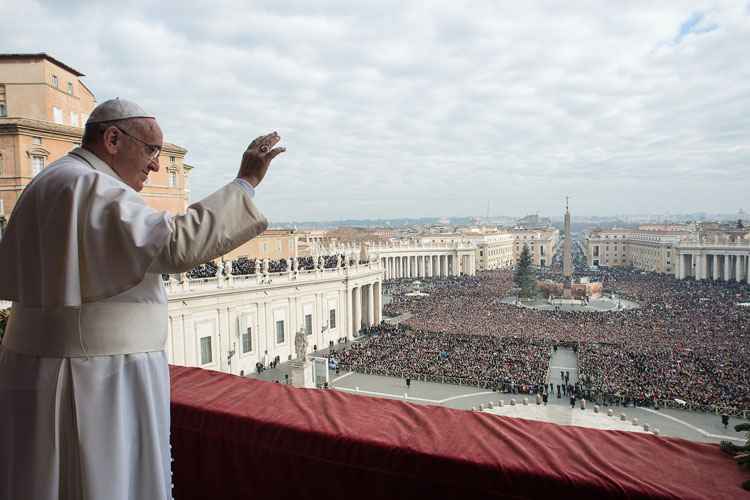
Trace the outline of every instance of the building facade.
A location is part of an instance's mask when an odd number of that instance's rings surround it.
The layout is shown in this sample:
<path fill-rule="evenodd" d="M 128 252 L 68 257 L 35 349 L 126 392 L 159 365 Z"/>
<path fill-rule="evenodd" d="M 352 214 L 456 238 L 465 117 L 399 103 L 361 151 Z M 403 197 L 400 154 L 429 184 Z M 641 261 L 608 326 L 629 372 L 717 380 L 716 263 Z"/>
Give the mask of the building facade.
<path fill-rule="evenodd" d="M 676 246 L 680 240 L 690 234 L 686 225 L 672 230 L 646 228 L 642 229 L 612 229 L 591 231 L 584 239 L 584 252 L 589 266 L 600 267 L 634 267 L 642 270 L 663 273 L 673 273 L 676 257 Z"/>
<path fill-rule="evenodd" d="M 553 228 L 544 228 L 534 229 L 516 228 L 510 231 L 514 238 L 513 251 L 513 260 L 514 264 L 518 261 L 524 246 L 528 246 L 532 260 L 533 265 L 540 267 L 550 266 L 560 240 L 559 229 Z"/>
<path fill-rule="evenodd" d="M 588 266 L 615 267 L 630 267 L 646 271 L 671 274 L 680 279 L 686 278 L 748 282 L 748 261 L 750 257 L 750 230 L 723 226 L 719 224 L 641 226 L 637 229 L 619 229 L 595 230 L 588 234 L 583 244 Z"/>
<path fill-rule="evenodd" d="M 498 269 L 504 269 L 511 268 L 515 264 L 514 253 L 514 247 L 515 239 L 514 235 L 508 232 L 499 232 L 494 234 L 487 234 L 477 237 L 469 237 L 469 240 L 473 242 L 477 247 L 476 256 L 477 268 L 482 271 Z"/>
<path fill-rule="evenodd" d="M 421 241 L 407 241 L 396 243 L 372 243 L 367 246 L 367 252 L 370 257 L 380 261 L 384 271 L 385 279 L 414 278 L 423 278 L 468 275 L 472 276 L 476 274 L 476 247 L 473 243 L 466 241 L 456 241 L 441 243 L 425 243 Z"/>
<path fill-rule="evenodd" d="M 44 53 L 38 54 L 0 54 L 0 217 L 7 219 L 23 189 L 41 170 L 80 144 L 85 123 L 96 104 L 94 95 L 81 80 L 84 74 Z M 189 193 L 188 176 L 191 167 L 184 163 L 186 149 L 165 142 L 160 158 L 161 170 L 157 173 L 152 173 L 141 195 L 154 208 L 176 214 L 184 211 L 188 204 Z"/>
<path fill-rule="evenodd" d="M 247 242 L 225 255 L 224 259 L 233 260 L 240 257 L 244 257 L 250 259 L 265 259 L 276 260 L 299 257 L 307 255 L 300 255 L 299 250 L 300 233 L 295 230 L 279 229 L 268 229 L 257 237 Z"/>
<path fill-rule="evenodd" d="M 303 330 L 308 339 L 308 352 L 325 347 L 341 338 L 354 339 L 362 328 L 380 323 L 382 316 L 382 291 L 383 269 L 378 260 L 363 264 L 327 269 L 233 276 L 221 276 L 205 279 L 187 279 L 183 274 L 178 281 L 174 276 L 167 283 L 169 323 L 167 350 L 170 363 L 199 367 L 237 374 L 248 374 L 255 371 L 258 361 L 265 365 L 277 356 L 284 362 L 295 356 L 294 342 L 296 331 Z"/>

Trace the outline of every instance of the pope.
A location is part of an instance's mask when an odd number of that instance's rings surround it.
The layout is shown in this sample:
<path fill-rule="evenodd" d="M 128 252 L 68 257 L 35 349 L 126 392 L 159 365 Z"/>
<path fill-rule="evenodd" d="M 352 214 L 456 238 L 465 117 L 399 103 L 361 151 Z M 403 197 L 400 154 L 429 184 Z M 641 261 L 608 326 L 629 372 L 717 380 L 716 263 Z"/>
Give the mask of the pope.
<path fill-rule="evenodd" d="M 269 223 L 254 204 L 255 188 L 262 182 L 272 160 L 284 151 L 275 132 L 256 138 L 243 154 L 237 178 L 176 217 L 149 207 L 139 194 L 151 172 L 158 172 L 163 139 L 159 123 L 136 103 L 116 98 L 96 106 L 86 123 L 82 144 L 38 174 L 21 194 L 0 244 L 0 297 L 13 303 L 0 353 L 0 498 L 48 500 L 57 499 L 170 499 L 170 384 L 165 345 L 167 333 L 167 298 L 160 274 L 181 273 L 224 254 L 263 232 Z"/>

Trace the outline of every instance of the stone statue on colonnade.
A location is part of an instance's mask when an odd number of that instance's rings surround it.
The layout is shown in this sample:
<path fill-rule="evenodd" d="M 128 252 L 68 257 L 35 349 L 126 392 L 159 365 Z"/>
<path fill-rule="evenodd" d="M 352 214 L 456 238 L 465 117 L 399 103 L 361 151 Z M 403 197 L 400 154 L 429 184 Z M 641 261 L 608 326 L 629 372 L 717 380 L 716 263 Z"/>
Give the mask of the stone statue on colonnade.
<path fill-rule="evenodd" d="M 306 353 L 308 342 L 304 330 L 300 328 L 297 332 L 295 336 L 295 345 L 296 359 L 302 362 L 306 361 Z"/>

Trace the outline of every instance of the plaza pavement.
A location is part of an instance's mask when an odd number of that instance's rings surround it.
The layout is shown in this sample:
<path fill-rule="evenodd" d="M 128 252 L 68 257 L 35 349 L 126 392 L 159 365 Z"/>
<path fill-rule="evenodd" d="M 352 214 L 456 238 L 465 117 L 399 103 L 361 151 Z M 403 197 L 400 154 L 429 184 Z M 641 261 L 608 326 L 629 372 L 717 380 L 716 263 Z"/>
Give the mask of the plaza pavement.
<path fill-rule="evenodd" d="M 402 400 L 414 404 L 431 404 L 466 410 L 502 400 L 505 410 L 492 412 L 515 417 L 549 421 L 557 424 L 604 428 L 614 425 L 619 427 L 619 423 L 596 424 L 598 418 L 618 420 L 621 414 L 626 414 L 627 424 L 621 428 L 629 430 L 643 430 L 630 423 L 635 416 L 641 427 L 645 422 L 653 429 L 658 429 L 660 435 L 680 438 L 701 442 L 717 443 L 723 440 L 730 440 L 740 445 L 745 442 L 744 434 L 733 431 L 733 426 L 746 420 L 731 418 L 727 430 L 721 423 L 719 415 L 673 409 L 659 409 L 615 406 L 601 407 L 599 416 L 594 417 L 593 406 L 587 402 L 587 410 L 581 410 L 578 406 L 571 410 L 568 397 L 562 396 L 559 400 L 554 393 L 549 399 L 549 411 L 537 407 L 534 395 L 508 394 L 475 387 L 412 380 L 409 389 L 402 378 L 347 372 L 334 373 L 333 369 L 330 373 L 330 389 L 359 395 Z M 560 384 L 560 370 L 570 371 L 570 382 L 575 383 L 577 375 L 575 355 L 572 350 L 560 348 L 553 355 L 550 362 L 550 376 L 553 384 Z M 262 373 L 249 375 L 254 378 L 282 383 L 286 382 L 287 363 L 282 363 L 275 369 L 266 370 Z M 328 357 L 328 348 L 311 354 L 315 356 Z M 605 417 L 608 408 L 613 408 L 614 417 Z M 336 344 L 333 349 L 338 350 L 345 348 L 347 344 Z M 523 397 L 528 397 L 529 406 L 523 406 Z M 511 409 L 510 400 L 515 398 L 517 405 Z M 575 415 L 586 411 L 590 416 Z"/>

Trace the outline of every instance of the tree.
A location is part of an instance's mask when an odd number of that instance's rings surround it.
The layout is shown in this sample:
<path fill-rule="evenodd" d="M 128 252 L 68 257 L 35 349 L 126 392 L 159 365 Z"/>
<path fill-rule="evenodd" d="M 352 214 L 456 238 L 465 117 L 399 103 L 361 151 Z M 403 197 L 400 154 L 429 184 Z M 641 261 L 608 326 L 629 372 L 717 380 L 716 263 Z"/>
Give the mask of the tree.
<path fill-rule="evenodd" d="M 529 298 L 534 296 L 536 291 L 536 273 L 532 267 L 531 255 L 528 246 L 525 244 L 520 255 L 514 277 L 514 282 L 520 289 L 520 295 L 525 298 Z"/>

